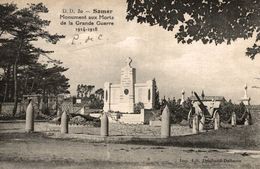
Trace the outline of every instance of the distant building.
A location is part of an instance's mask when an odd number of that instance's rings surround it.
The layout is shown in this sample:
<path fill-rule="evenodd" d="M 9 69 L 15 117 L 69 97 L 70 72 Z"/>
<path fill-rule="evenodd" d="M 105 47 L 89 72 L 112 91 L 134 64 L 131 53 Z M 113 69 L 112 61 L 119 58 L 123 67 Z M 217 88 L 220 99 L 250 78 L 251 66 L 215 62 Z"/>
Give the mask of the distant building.
<path fill-rule="evenodd" d="M 64 97 L 63 93 L 56 96 L 52 95 L 45 95 L 43 100 L 43 95 L 41 94 L 32 94 L 30 95 L 23 95 L 22 103 L 28 103 L 29 100 L 32 100 L 38 110 L 43 112 L 44 111 L 47 109 L 51 112 L 56 112 L 58 107 L 58 104 L 63 101 Z"/>
<path fill-rule="evenodd" d="M 221 102 L 226 99 L 223 97 L 225 96 L 207 96 L 203 93 L 205 92 L 203 91 L 201 96 L 199 96 L 200 99 L 207 108 L 214 107 L 212 108 L 217 108 L 219 107 Z M 198 102 L 198 99 L 193 95 L 190 97 L 191 101 L 196 102 Z"/>

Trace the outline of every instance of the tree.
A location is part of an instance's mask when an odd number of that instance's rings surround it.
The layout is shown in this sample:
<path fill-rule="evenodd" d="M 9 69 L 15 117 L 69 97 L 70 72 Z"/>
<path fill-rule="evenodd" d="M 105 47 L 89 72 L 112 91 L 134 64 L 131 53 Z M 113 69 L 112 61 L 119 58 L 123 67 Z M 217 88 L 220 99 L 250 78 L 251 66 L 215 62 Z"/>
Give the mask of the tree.
<path fill-rule="evenodd" d="M 39 64 L 28 67 L 24 72 L 26 73 L 22 76 L 24 77 L 28 77 L 27 76 L 31 77 L 31 81 L 26 80 L 27 84 L 23 84 L 27 87 L 29 82 L 31 85 L 31 89 L 28 93 L 28 94 L 35 93 L 39 93 L 43 95 L 43 98 L 45 98 L 45 95 L 53 95 L 57 96 L 59 94 L 65 93 L 69 93 L 68 88 L 70 87 L 69 82 L 68 84 L 69 79 L 65 77 L 62 73 L 68 70 L 69 69 L 58 65 L 55 65 L 51 67 L 47 67 L 49 66 L 45 64 L 43 65 Z"/>
<path fill-rule="evenodd" d="M 177 123 L 181 122 L 182 118 L 182 106 L 177 102 L 175 101 L 177 100 L 172 100 L 169 98 L 167 102 L 167 104 L 171 114 L 171 120 L 173 123 Z"/>
<path fill-rule="evenodd" d="M 9 101 L 10 85 L 11 87 L 10 81 L 11 83 L 10 79 L 12 76 L 12 65 L 13 55 L 14 53 L 11 47 L 12 46 L 0 46 L 0 68 L 4 69 L 3 70 L 3 72 L 1 81 L 2 83 L 1 88 L 1 92 L 3 96 L 2 101 Z"/>
<path fill-rule="evenodd" d="M 102 100 L 104 97 L 104 90 L 101 88 L 100 88 L 96 90 L 95 93 L 96 97 L 100 100 Z"/>
<path fill-rule="evenodd" d="M 77 97 L 80 97 L 80 84 L 78 84 L 77 87 L 76 91 L 77 93 Z"/>
<path fill-rule="evenodd" d="M 14 29 L 15 25 L 14 22 L 14 17 L 13 13 L 17 10 L 17 6 L 14 4 L 10 4 L 6 3 L 8 4 L 0 4 L 0 12 L 1 10 L 0 15 L 0 43 L 6 42 L 7 38 L 1 38 L 4 33 L 5 35 L 5 33 L 10 31 L 10 30 Z"/>
<path fill-rule="evenodd" d="M 228 103 L 225 99 L 221 101 L 219 111 L 220 119 L 223 121 L 227 121 L 228 123 L 230 118 L 231 120 L 231 116 L 232 114 L 235 110 L 236 105 L 231 102 L 233 101 L 229 100 Z"/>
<path fill-rule="evenodd" d="M 159 92 L 156 82 L 155 78 L 154 77 L 153 81 L 155 88 L 154 86 L 155 94 L 155 103 L 154 108 L 156 109 L 160 109 L 161 105 L 160 104 L 160 99 Z"/>
<path fill-rule="evenodd" d="M 189 44 L 195 41 L 201 40 L 204 44 L 212 43 L 219 44 L 224 43 L 231 44 L 231 42 L 240 39 L 246 39 L 254 37 L 255 41 L 252 47 L 247 48 L 246 55 L 253 59 L 254 59 L 256 55 L 260 53 L 260 48 L 259 44 L 260 36 L 260 0 L 166 0 L 162 1 L 158 0 L 127 0 L 127 14 L 126 19 L 129 21 L 136 19 L 137 23 L 149 23 L 151 26 L 158 25 L 164 29 L 169 31 L 173 31 L 175 27 L 179 28 L 175 36 L 179 42 Z M 255 32 L 256 36 L 253 36 Z"/>
<path fill-rule="evenodd" d="M 239 104 L 234 107 L 234 110 L 237 116 L 237 120 L 241 118 L 241 120 L 239 121 L 241 121 L 245 120 L 242 118 L 246 112 L 247 110 L 245 104 L 242 102 L 239 103 Z"/>
<path fill-rule="evenodd" d="M 78 84 L 77 89 L 77 97 L 84 97 L 85 92 L 86 94 L 87 86 L 82 84 Z"/>
<path fill-rule="evenodd" d="M 89 107 L 95 109 L 102 109 L 104 105 L 103 99 L 104 97 L 104 90 L 101 88 L 100 88 L 93 92 L 94 88 L 95 90 L 95 85 L 93 85 L 79 84 L 77 87 L 77 96 L 82 98 L 82 101 L 87 102 Z"/>
<path fill-rule="evenodd" d="M 22 55 L 28 56 L 33 53 L 33 56 L 37 56 L 41 55 L 46 56 L 47 53 L 51 53 L 54 51 L 46 51 L 40 48 L 36 48 L 32 43 L 34 41 L 38 41 L 39 38 L 45 39 L 49 42 L 56 44 L 59 39 L 65 37 L 57 34 L 52 35 L 44 29 L 50 24 L 50 21 L 41 19 L 40 16 L 41 13 L 47 13 L 48 9 L 41 3 L 38 4 L 32 4 L 27 7 L 21 9 L 17 9 L 16 5 L 12 5 L 8 4 L 0 5 L 0 8 L 6 10 L 1 11 L 0 18 L 0 23 L 3 23 L 5 25 L 0 27 L 2 33 L 7 34 L 4 36 L 11 37 L 7 40 L 5 39 L 1 39 L 1 43 L 7 43 L 13 47 L 14 57 L 12 61 L 13 72 L 14 90 L 14 103 L 13 115 L 15 115 L 17 109 L 18 97 L 18 77 L 17 77 L 19 65 Z M 11 8 L 8 10 L 6 9 Z"/>
<path fill-rule="evenodd" d="M 12 88 L 15 86 L 13 85 L 14 79 L 14 71 L 16 71 L 16 74 L 20 76 L 20 77 L 17 77 L 17 80 L 22 76 L 26 68 L 29 66 L 36 64 L 39 57 L 39 53 L 38 52 L 32 45 L 27 42 L 23 43 L 24 48 L 20 51 L 20 55 L 19 59 L 16 63 L 17 67 L 15 67 L 15 62 L 17 55 L 16 50 L 18 46 L 16 42 L 12 40 L 8 40 L 8 42 L 3 43 L 0 47 L 0 66 L 4 71 L 3 77 L 4 87 L 4 97 L 3 101 L 9 100 L 9 102 L 11 98 L 9 97 L 10 93 L 14 96 L 14 90 L 10 90 L 10 86 Z"/>
<path fill-rule="evenodd" d="M 86 86 L 85 97 L 90 97 L 90 94 L 91 96 L 93 89 L 94 91 L 95 86 L 93 85 L 88 85 Z"/>
<path fill-rule="evenodd" d="M 93 85 L 85 85 L 81 84 L 77 86 L 77 96 L 80 97 L 84 97 L 89 98 L 92 93 L 93 89 L 94 91 L 95 86 Z"/>
<path fill-rule="evenodd" d="M 185 103 L 181 104 L 180 105 L 181 99 L 176 100 L 175 98 L 172 99 L 168 98 L 167 104 L 171 114 L 171 121 L 174 123 L 179 123 L 183 120 L 187 120 L 188 118 L 189 111 L 191 110 L 192 106 L 191 100 L 189 98 L 185 101 L 183 102 Z"/>

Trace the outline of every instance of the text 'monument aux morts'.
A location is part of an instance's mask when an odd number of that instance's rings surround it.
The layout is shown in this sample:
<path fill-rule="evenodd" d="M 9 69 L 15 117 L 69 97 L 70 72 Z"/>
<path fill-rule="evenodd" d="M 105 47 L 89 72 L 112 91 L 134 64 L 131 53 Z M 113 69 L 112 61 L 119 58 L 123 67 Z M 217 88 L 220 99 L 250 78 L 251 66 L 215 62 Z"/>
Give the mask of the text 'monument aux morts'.
<path fill-rule="evenodd" d="M 76 32 L 97 32 L 102 27 L 110 27 L 115 25 L 114 21 L 115 17 L 113 15 L 113 10 L 109 9 L 94 9 L 90 10 L 74 9 L 62 9 L 62 13 L 59 18 L 61 20 L 60 25 L 69 26 L 73 26 Z"/>

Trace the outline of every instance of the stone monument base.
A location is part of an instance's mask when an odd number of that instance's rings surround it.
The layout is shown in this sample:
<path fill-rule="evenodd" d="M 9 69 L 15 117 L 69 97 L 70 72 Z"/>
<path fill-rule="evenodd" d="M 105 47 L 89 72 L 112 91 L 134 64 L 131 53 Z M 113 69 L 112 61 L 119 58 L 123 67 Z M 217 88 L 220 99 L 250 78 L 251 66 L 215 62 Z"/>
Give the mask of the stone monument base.
<path fill-rule="evenodd" d="M 108 115 L 109 123 L 113 123 L 132 124 L 149 124 L 150 119 L 152 116 L 153 115 L 151 110 L 145 109 L 141 109 L 141 112 L 137 114 L 137 113 L 130 114 L 126 113 L 114 112 L 108 113 Z M 99 113 L 91 113 L 90 116 L 95 117 L 100 117 L 101 114 Z"/>

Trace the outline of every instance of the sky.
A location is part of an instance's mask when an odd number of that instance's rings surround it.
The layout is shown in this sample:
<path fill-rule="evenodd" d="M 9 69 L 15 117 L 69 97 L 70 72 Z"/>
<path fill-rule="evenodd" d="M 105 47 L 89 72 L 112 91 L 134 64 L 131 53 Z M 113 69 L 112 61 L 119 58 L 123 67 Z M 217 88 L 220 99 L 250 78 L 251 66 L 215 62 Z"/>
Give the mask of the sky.
<path fill-rule="evenodd" d="M 74 0 L 56 1 L 46 0 L 16 1 L 0 0 L 1 3 L 8 2 L 17 3 L 19 7 L 23 7 L 29 2 L 35 3 L 39 2 L 43 2 L 49 10 L 49 13 L 42 15 L 42 18 L 50 20 L 51 24 L 47 29 L 52 33 L 57 33 L 67 36 L 55 45 L 48 44 L 44 41 L 37 42 L 36 45 L 48 50 L 54 50 L 50 57 L 61 60 L 64 66 L 70 69 L 65 74 L 70 80 L 70 88 L 71 94 L 76 94 L 76 88 L 78 84 L 84 84 L 95 85 L 96 89 L 102 88 L 105 82 L 119 83 L 120 79 L 120 70 L 125 64 L 125 58 L 130 57 L 133 59 L 132 66 L 137 69 L 137 82 L 143 82 L 155 78 L 160 92 L 160 96 L 180 98 L 182 89 L 186 92 L 186 97 L 191 95 L 191 91 L 195 91 L 200 94 L 203 89 L 206 96 L 224 96 L 227 100 L 230 99 L 237 104 L 244 95 L 244 87 L 246 83 L 248 87 L 248 95 L 251 99 L 251 104 L 260 104 L 260 89 L 255 89 L 251 86 L 260 86 L 260 81 L 254 78 L 260 77 L 260 59 L 258 55 L 253 61 L 245 55 L 246 48 L 252 46 L 254 39 L 242 40 L 237 40 L 230 45 L 222 44 L 217 46 L 213 44 L 208 45 L 204 45 L 200 42 L 195 42 L 190 45 L 182 44 L 178 44 L 174 36 L 174 32 L 167 31 L 157 26 L 151 26 L 144 24 L 139 24 L 134 21 L 127 22 L 125 18 L 126 14 L 126 0 L 98 0 L 94 1 L 88 0 Z M 65 25 L 60 25 L 60 16 L 62 13 L 62 9 L 79 9 L 92 11 L 94 9 L 113 10 L 114 22 L 114 26 L 100 26 L 98 32 L 92 33 L 88 32 L 78 33 L 75 30 L 75 26 Z M 72 45 L 72 41 L 76 34 L 80 35 L 76 44 Z M 88 37 L 94 38 L 94 42 L 83 43 Z M 98 40 L 100 33 L 102 36 L 101 40 Z M 45 62 L 44 56 L 40 61 Z"/>

